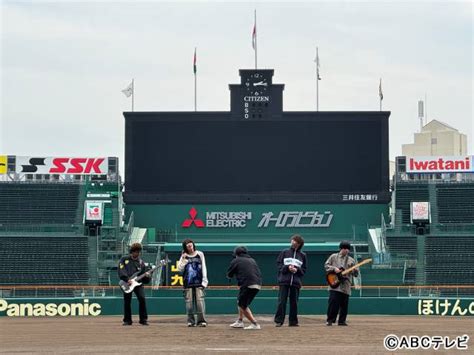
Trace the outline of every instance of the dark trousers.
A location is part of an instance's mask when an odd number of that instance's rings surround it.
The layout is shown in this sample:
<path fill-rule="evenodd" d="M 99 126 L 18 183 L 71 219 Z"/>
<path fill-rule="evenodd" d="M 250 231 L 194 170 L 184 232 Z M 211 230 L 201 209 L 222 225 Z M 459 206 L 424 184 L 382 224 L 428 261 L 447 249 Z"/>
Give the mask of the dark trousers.
<path fill-rule="evenodd" d="M 147 313 L 144 286 L 138 286 L 130 293 L 123 293 L 124 297 L 124 316 L 123 321 L 132 323 L 132 313 L 131 309 L 132 295 L 134 292 L 139 302 L 139 318 L 140 322 L 146 322 L 148 317 Z"/>
<path fill-rule="evenodd" d="M 339 315 L 338 323 L 345 323 L 347 318 L 348 310 L 349 299 L 349 295 L 341 292 L 331 290 L 329 293 L 328 307 L 327 314 L 327 321 L 332 323 L 336 322 L 337 315 Z"/>
<path fill-rule="evenodd" d="M 299 296 L 300 289 L 294 286 L 284 285 L 279 285 L 279 294 L 277 311 L 274 318 L 275 323 L 284 323 L 285 316 L 286 312 L 286 308 L 288 296 L 290 301 L 289 322 L 290 325 L 298 324 L 297 309 L 297 304 Z"/>

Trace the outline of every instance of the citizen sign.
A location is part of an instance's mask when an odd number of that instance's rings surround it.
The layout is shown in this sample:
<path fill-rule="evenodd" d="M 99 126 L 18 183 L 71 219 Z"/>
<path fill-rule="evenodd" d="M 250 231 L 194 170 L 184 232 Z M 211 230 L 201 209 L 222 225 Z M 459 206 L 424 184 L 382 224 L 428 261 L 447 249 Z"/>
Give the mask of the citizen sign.
<path fill-rule="evenodd" d="M 270 97 L 268 96 L 245 96 L 244 99 L 245 102 L 268 102 L 270 101 Z"/>

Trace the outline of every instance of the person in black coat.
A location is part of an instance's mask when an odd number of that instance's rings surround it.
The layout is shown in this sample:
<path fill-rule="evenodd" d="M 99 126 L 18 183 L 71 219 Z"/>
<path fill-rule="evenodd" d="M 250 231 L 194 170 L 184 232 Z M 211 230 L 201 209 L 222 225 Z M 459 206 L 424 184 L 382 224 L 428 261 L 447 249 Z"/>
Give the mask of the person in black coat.
<path fill-rule="evenodd" d="M 290 301 L 289 326 L 298 326 L 297 307 L 300 289 L 302 285 L 302 280 L 307 268 L 307 261 L 306 254 L 301 251 L 304 244 L 304 239 L 299 235 L 293 235 L 291 238 L 291 247 L 282 251 L 277 258 L 279 292 L 278 305 L 274 320 L 277 327 L 281 327 L 284 322 L 288 296 Z"/>
<path fill-rule="evenodd" d="M 146 272 L 145 262 L 140 257 L 142 247 L 140 243 L 133 243 L 130 248 L 130 254 L 121 258 L 118 267 L 118 275 L 121 280 L 131 283 L 130 278 L 137 272 L 139 276 L 144 273 L 148 275 L 140 281 L 144 283 L 149 283 L 151 279 L 150 274 Z M 143 285 L 141 285 L 134 288 L 133 292 L 135 293 L 139 303 L 139 324 L 146 326 L 148 325 L 147 317 L 148 318 L 146 306 L 145 293 Z M 125 326 L 132 325 L 132 314 L 131 310 L 132 292 L 128 293 L 123 292 L 124 302 L 124 312 L 123 325 Z"/>
<path fill-rule="evenodd" d="M 234 249 L 234 258 L 231 262 L 227 272 L 227 277 L 230 279 L 235 276 L 240 287 L 238 298 L 238 303 L 239 317 L 237 321 L 230 325 L 233 328 L 243 328 L 247 330 L 257 330 L 261 328 L 254 317 L 249 307 L 251 303 L 260 289 L 262 284 L 262 279 L 261 272 L 255 260 L 249 256 L 246 246 L 239 246 Z M 243 316 L 244 316 L 252 323 L 248 326 L 244 327 Z"/>

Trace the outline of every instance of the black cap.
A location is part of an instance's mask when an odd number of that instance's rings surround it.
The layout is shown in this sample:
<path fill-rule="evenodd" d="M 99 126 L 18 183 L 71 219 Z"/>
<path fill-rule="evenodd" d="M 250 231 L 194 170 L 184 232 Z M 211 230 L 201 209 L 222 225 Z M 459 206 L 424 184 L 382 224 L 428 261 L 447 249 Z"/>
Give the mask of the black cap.
<path fill-rule="evenodd" d="M 349 241 L 341 241 L 339 245 L 339 249 L 350 249 L 351 245 Z"/>

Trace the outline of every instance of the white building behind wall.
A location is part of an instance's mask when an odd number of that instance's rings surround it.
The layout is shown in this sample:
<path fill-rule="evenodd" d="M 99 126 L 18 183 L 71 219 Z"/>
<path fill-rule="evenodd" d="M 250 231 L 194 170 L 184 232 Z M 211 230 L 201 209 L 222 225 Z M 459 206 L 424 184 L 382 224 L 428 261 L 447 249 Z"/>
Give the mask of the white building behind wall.
<path fill-rule="evenodd" d="M 433 120 L 422 127 L 421 132 L 414 135 L 414 144 L 402 144 L 402 155 L 407 156 L 459 156 L 467 154 L 467 136 L 461 133 L 456 129 L 442 122 L 435 120 Z"/>

